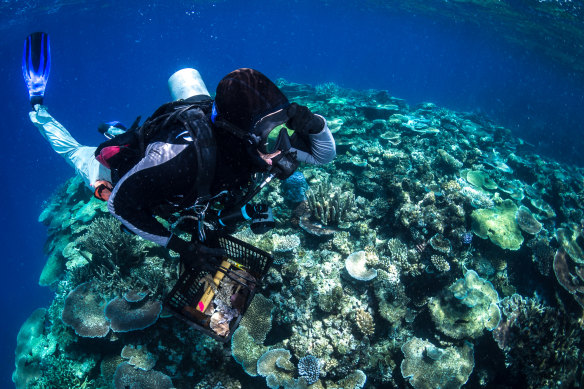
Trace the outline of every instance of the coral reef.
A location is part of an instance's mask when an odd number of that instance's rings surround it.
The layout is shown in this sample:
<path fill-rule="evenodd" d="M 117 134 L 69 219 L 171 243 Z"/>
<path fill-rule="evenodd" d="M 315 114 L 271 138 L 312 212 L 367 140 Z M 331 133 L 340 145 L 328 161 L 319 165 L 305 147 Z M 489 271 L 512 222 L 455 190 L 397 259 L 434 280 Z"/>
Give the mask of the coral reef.
<path fill-rule="evenodd" d="M 383 90 L 354 91 L 329 83 L 316 87 L 277 81 L 291 101 L 295 101 L 326 117 L 337 144 L 337 159 L 328 165 L 302 166 L 289 180 L 270 182 L 270 190 L 260 192 L 257 199 L 273 207 L 276 229 L 257 236 L 241 225 L 233 235 L 274 255 L 275 260 L 231 340 L 231 351 L 159 309 L 178 277 L 178 260 L 165 250 L 121 232 L 118 224 L 77 178 L 68 181 L 49 201 L 38 219 L 47 226 L 46 264 L 38 281 L 54 290 L 55 298 L 48 309 L 37 310 L 23 325 L 17 340 L 14 380 L 17 388 L 110 388 L 134 385 L 185 388 L 237 388 L 267 385 L 271 387 L 353 388 L 454 387 L 489 387 L 502 382 L 509 387 L 577 387 L 584 377 L 581 330 L 584 301 L 584 170 L 552 161 L 532 153 L 529 145 L 478 113 L 455 112 L 428 102 L 413 106 Z M 230 314 L 227 297 L 218 292 L 215 305 L 221 314 Z M 221 318 L 214 317 L 213 325 L 220 326 Z"/>

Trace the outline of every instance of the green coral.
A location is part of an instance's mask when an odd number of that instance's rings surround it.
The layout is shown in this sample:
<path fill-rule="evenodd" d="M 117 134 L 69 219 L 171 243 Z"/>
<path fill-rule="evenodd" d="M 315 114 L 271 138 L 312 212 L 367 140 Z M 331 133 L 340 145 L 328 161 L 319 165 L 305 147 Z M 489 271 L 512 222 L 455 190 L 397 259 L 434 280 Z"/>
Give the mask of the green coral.
<path fill-rule="evenodd" d="M 407 341 L 402 347 L 404 358 L 401 365 L 401 372 L 403 377 L 416 389 L 424 389 L 445 388 L 454 389 L 459 388 L 466 383 L 474 368 L 474 354 L 472 345 L 466 342 L 460 347 L 439 348 L 427 341 L 414 337 Z"/>
<path fill-rule="evenodd" d="M 479 277 L 475 271 L 469 269 L 463 278 L 456 281 L 440 297 L 432 299 L 429 304 L 430 313 L 434 322 L 440 331 L 449 336 L 457 339 L 470 338 L 475 338 L 481 335 L 485 328 L 490 331 L 497 327 L 501 319 L 501 313 L 497 304 L 499 299 L 496 291 L 491 283 Z"/>
<path fill-rule="evenodd" d="M 521 246 L 523 242 L 523 237 L 515 218 L 518 208 L 512 200 L 505 200 L 500 204 L 491 209 L 478 209 L 473 211 L 471 216 L 472 220 L 472 230 L 478 236 L 484 239 L 488 238 L 494 243 L 503 249 L 518 250 Z"/>

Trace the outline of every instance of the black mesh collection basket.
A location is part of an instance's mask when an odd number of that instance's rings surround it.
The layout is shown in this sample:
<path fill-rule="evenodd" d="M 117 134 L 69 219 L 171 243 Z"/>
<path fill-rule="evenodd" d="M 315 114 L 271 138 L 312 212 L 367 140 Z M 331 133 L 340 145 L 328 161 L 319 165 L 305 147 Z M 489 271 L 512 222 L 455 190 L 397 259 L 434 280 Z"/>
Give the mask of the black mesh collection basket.
<path fill-rule="evenodd" d="M 230 263 L 230 268 L 218 267 L 214 270 L 189 269 L 184 271 L 165 301 L 165 308 L 192 327 L 221 342 L 228 342 L 252 300 L 256 291 L 261 284 L 273 261 L 272 255 L 249 244 L 229 235 L 219 233 L 215 233 L 208 237 L 204 244 L 210 247 L 219 247 L 224 249 L 226 253 L 224 260 Z M 205 293 L 209 292 L 208 279 L 222 273 L 222 277 L 227 277 L 233 280 L 237 280 L 246 290 L 246 298 L 243 308 L 239 310 L 239 315 L 229 322 L 229 333 L 225 336 L 220 336 L 210 328 L 210 321 L 208 316 L 201 312 L 201 302 Z M 251 275 L 253 279 L 249 278 L 243 279 L 235 272 L 239 269 L 243 270 Z"/>

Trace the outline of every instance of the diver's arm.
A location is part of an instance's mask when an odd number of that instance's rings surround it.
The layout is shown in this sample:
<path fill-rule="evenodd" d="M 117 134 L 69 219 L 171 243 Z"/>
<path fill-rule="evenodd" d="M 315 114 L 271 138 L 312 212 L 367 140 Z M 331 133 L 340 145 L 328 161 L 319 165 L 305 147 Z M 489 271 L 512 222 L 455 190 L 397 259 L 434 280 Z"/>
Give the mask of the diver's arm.
<path fill-rule="evenodd" d="M 297 152 L 297 161 L 313 164 L 325 164 L 331 162 L 336 156 L 336 147 L 334 139 L 329 129 L 325 118 L 319 115 L 315 115 L 321 118 L 324 123 L 322 130 L 316 133 L 310 133 L 307 135 L 308 139 L 308 150 L 292 147 L 291 150 Z"/>

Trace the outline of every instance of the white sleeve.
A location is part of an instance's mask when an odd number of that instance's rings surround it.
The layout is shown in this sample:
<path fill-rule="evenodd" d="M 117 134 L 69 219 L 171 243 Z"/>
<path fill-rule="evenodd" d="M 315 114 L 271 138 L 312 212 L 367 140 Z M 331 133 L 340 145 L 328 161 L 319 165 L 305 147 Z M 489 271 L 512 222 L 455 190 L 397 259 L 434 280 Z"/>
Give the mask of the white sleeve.
<path fill-rule="evenodd" d="M 297 152 L 297 161 L 313 164 L 325 164 L 331 162 L 336 156 L 336 147 L 334 139 L 323 116 L 317 115 L 323 119 L 324 125 L 323 129 L 318 134 L 309 134 L 310 145 L 311 153 L 296 149 L 292 147 L 291 150 Z"/>

